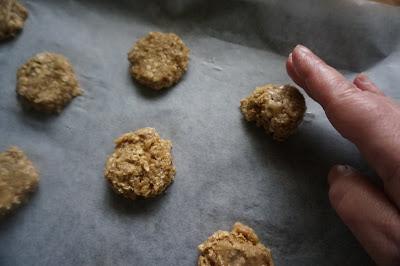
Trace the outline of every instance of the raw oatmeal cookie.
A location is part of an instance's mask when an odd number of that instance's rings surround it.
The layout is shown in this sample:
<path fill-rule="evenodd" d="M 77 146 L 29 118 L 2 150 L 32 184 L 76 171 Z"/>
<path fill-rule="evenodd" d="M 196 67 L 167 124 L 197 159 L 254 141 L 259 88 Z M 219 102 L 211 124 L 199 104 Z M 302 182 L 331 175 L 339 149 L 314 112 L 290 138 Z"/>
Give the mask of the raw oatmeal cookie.
<path fill-rule="evenodd" d="M 130 72 L 136 81 L 144 85 L 157 90 L 169 87 L 178 82 L 186 71 L 188 66 L 189 58 L 189 50 L 182 40 L 175 33 L 170 33 L 150 32 L 148 35 L 140 39 L 137 42 L 130 51 L 128 55 L 128 59 L 131 64 Z"/>
<path fill-rule="evenodd" d="M 37 170 L 32 163 L 27 157 L 22 150 L 16 147 L 10 147 L 9 149 L 1 153 L 0 154 L 0 215 L 7 213 L 19 206 L 25 201 L 30 193 L 37 187 L 39 180 L 39 175 Z"/>
<path fill-rule="evenodd" d="M 175 167 L 174 167 L 171 153 L 172 145 L 170 141 L 162 139 L 160 137 L 154 128 L 143 128 L 133 132 L 126 133 L 115 140 L 116 145 L 114 153 L 108 158 L 105 168 L 105 176 L 111 185 L 114 191 L 128 198 L 133 199 L 137 197 L 147 198 L 156 196 L 163 192 L 173 180 L 175 175 Z"/>
<path fill-rule="evenodd" d="M 24 6 L 19 3 L 15 0 L 0 0 L 0 40 L 6 39 L 14 36 L 23 28 L 25 21 L 28 16 L 28 12 Z"/>
<path fill-rule="evenodd" d="M 252 93 L 252 94 L 240 102 L 240 109 L 247 121 L 255 121 L 258 126 L 262 126 L 266 131 L 272 135 L 275 140 L 282 141 L 291 135 L 302 121 L 306 108 L 304 97 L 295 87 L 288 85 L 278 85 L 268 84 L 261 87 L 257 87 Z"/>
<path fill-rule="evenodd" d="M 66 57 L 62 55 L 54 53 L 44 52 L 36 55 L 30 59 L 23 65 L 19 68 L 17 75 L 17 92 L 23 101 L 25 103 L 36 110 L 49 113 L 60 112 L 73 98 L 82 94 L 72 66 Z"/>
<path fill-rule="evenodd" d="M 223 231 L 217 231 L 204 242 L 198 246 L 200 253 L 198 261 L 198 266 L 273 266 L 274 264 L 272 258 L 271 251 L 262 244 L 255 233 L 252 229 L 238 222 L 236 222 L 233 227 L 231 232 Z"/>

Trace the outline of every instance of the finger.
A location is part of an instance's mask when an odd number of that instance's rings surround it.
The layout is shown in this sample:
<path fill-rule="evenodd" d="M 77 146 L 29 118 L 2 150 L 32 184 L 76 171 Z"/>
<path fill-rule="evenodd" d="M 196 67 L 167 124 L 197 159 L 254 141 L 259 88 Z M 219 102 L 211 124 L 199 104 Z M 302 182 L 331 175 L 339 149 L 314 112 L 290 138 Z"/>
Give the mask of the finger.
<path fill-rule="evenodd" d="M 362 73 L 358 75 L 357 75 L 353 82 L 353 84 L 357 86 L 360 89 L 364 91 L 368 91 L 379 95 L 384 95 L 384 94 L 368 77 L 368 76 Z"/>
<path fill-rule="evenodd" d="M 304 89 L 305 89 L 305 84 L 301 77 L 299 77 L 297 73 L 295 71 L 293 64 L 292 53 L 290 53 L 287 60 L 286 65 L 286 69 L 288 74 L 291 78 L 296 84 Z"/>
<path fill-rule="evenodd" d="M 298 45 L 292 53 L 292 60 L 295 71 L 304 81 L 306 85 L 305 90 L 308 94 L 321 104 L 333 126 L 346 138 L 355 144 L 367 160 L 374 168 L 382 179 L 384 183 L 385 191 L 392 201 L 400 208 L 400 108 L 388 98 L 370 93 L 364 93 L 352 83 L 348 81 L 337 71 L 328 65 L 306 48 Z"/>
<path fill-rule="evenodd" d="M 312 98 L 321 104 L 324 109 L 333 104 L 339 99 L 343 99 L 345 97 L 350 96 L 354 93 L 359 92 L 359 90 L 341 74 L 333 68 L 328 65 L 304 46 L 299 45 L 292 51 L 292 57 L 293 67 L 296 73 L 301 77 L 306 86 L 305 90 Z"/>
<path fill-rule="evenodd" d="M 399 212 L 386 197 L 383 192 L 376 188 L 363 177 L 359 172 L 348 166 L 336 166 L 331 169 L 328 177 L 329 185 L 329 195 L 331 204 L 343 221 L 349 228 L 365 249 L 378 265 L 400 265 L 400 217 Z"/>

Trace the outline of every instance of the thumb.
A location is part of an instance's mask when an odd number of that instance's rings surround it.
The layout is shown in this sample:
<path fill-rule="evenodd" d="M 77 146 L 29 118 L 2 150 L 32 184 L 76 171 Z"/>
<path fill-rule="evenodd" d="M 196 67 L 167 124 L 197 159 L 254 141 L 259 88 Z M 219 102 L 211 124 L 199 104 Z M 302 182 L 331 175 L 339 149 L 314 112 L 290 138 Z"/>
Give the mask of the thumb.
<path fill-rule="evenodd" d="M 353 233 L 358 240 L 375 262 L 379 265 L 400 265 L 400 215 L 398 211 L 388 199 L 383 192 L 373 185 L 363 176 L 357 171 L 349 166 L 338 165 L 333 167 L 328 175 L 329 189 L 329 197 L 332 205 L 340 217 Z"/>

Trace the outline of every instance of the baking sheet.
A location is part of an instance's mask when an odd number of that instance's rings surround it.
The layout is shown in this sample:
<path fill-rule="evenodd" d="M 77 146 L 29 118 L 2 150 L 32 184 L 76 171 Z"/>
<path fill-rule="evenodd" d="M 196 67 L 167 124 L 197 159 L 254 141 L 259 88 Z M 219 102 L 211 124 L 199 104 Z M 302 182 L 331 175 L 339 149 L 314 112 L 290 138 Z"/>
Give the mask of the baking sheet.
<path fill-rule="evenodd" d="M 352 78 L 356 72 L 364 71 L 390 96 L 399 99 L 400 67 L 400 8 L 366 1 L 319 1 L 313 0 L 293 1 L 93 1 L 78 1 L 24 0 L 30 15 L 23 33 L 16 39 L 0 44 L 0 150 L 16 144 L 24 149 L 41 171 L 40 188 L 23 208 L 0 222 L 0 265 L 197 265 L 197 245 L 218 229 L 229 230 L 235 221 L 240 221 L 254 228 L 263 242 L 272 249 L 276 265 L 372 265 L 371 261 L 328 204 L 326 176 L 329 167 L 337 162 L 350 164 L 369 174 L 373 174 L 354 146 L 342 138 L 330 125 L 319 105 L 307 98 L 308 113 L 298 132 L 285 143 L 272 142 L 262 130 L 244 122 L 238 107 L 240 99 L 248 95 L 254 87 L 267 83 L 290 83 L 284 67 L 285 57 L 295 44 L 304 43 Z M 171 139 L 177 172 L 176 179 L 165 195 L 152 200 L 131 202 L 114 195 L 103 178 L 104 162 L 113 149 L 113 139 L 125 132 L 147 126 L 155 127 L 163 138 Z M 49 116 L 23 111 L 15 95 L 15 74 L 18 67 L 34 54 L 45 50 L 62 53 L 68 57 L 75 67 L 85 95 L 75 99 L 59 116 Z M 134 41 L 149 31 L 172 31 L 181 36 L 192 51 L 189 71 L 178 85 L 165 91 L 153 92 L 132 82 L 128 72 L 127 53 Z"/>

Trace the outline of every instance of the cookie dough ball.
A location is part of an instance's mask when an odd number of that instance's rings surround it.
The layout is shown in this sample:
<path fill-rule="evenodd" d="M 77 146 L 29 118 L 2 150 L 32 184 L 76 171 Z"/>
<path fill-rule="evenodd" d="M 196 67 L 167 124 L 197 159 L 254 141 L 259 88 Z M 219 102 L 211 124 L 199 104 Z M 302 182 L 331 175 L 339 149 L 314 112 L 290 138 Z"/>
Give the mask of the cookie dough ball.
<path fill-rule="evenodd" d="M 157 90 L 169 87 L 178 82 L 186 71 L 188 66 L 189 58 L 189 50 L 182 40 L 175 34 L 171 33 L 150 32 L 148 35 L 140 39 L 133 47 L 128 54 L 128 58 L 131 64 L 130 72 L 136 81 L 144 85 Z"/>
<path fill-rule="evenodd" d="M 14 36 L 23 28 L 25 21 L 28 16 L 28 12 L 24 6 L 19 3 L 15 0 L 0 0 L 0 40 L 6 39 Z"/>
<path fill-rule="evenodd" d="M 198 246 L 200 253 L 198 261 L 198 266 L 225 266 L 229 265 L 242 266 L 273 266 L 274 264 L 272 258 L 271 251 L 262 244 L 253 230 L 249 227 L 238 222 L 234 224 L 231 232 L 223 231 L 217 231 L 203 243 Z"/>
<path fill-rule="evenodd" d="M 306 108 L 304 97 L 295 87 L 288 85 L 278 85 L 268 84 L 261 87 L 257 87 L 252 93 L 252 94 L 240 102 L 240 109 L 247 121 L 255 121 L 258 126 L 262 126 L 267 132 L 271 134 L 275 140 L 282 141 L 291 135 L 302 121 Z"/>
<path fill-rule="evenodd" d="M 163 192 L 173 180 L 176 173 L 171 153 L 172 145 L 169 140 L 162 140 L 154 128 L 143 128 L 133 132 L 125 133 L 115 141 L 116 145 L 114 153 L 108 158 L 105 168 L 105 176 L 115 192 L 131 199 L 138 197 L 148 198 L 156 196 Z"/>
<path fill-rule="evenodd" d="M 17 75 L 17 92 L 24 103 L 36 110 L 51 113 L 60 112 L 73 98 L 82 94 L 72 66 L 66 57 L 60 54 L 44 52 L 36 55 L 19 68 Z"/>
<path fill-rule="evenodd" d="M 38 172 L 32 163 L 27 157 L 22 150 L 16 147 L 12 147 L 4 152 L 0 153 L 0 215 L 7 213 L 19 206 L 25 201 L 30 193 L 37 187 L 39 180 L 39 176 Z"/>

